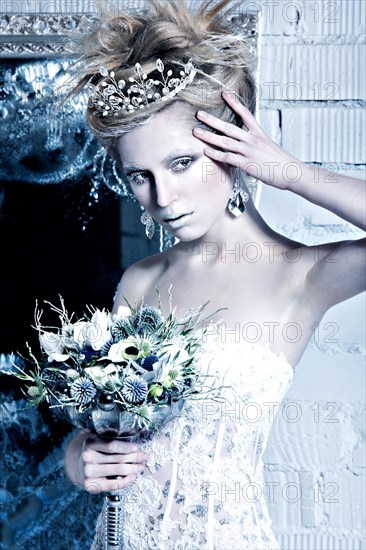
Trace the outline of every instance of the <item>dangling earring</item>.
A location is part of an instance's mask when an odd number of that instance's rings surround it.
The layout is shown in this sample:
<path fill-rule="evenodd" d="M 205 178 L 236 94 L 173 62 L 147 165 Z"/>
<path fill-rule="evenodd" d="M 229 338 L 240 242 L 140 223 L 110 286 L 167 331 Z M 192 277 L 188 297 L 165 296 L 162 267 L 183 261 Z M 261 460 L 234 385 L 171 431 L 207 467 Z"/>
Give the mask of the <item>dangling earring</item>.
<path fill-rule="evenodd" d="M 249 196 L 247 192 L 246 192 L 241 189 L 238 177 L 237 177 L 234 184 L 233 189 L 230 195 L 228 204 L 227 206 L 229 211 L 236 217 L 242 215 L 245 211 L 245 202 L 249 201 Z"/>
<path fill-rule="evenodd" d="M 155 225 L 153 219 L 149 213 L 141 206 L 141 208 L 143 211 L 140 218 L 141 223 L 145 226 L 145 231 L 146 235 L 150 241 L 153 237 L 155 232 Z"/>

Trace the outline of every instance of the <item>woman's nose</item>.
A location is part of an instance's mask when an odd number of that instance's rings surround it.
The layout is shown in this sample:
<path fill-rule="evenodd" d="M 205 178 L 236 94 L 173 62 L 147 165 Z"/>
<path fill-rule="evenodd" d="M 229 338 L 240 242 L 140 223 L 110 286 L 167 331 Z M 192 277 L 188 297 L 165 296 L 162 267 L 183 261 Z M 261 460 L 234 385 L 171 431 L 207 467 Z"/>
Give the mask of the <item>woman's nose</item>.
<path fill-rule="evenodd" d="M 156 201 L 158 205 L 162 208 L 169 206 L 173 201 L 177 199 L 177 194 L 172 183 L 171 178 L 165 178 L 157 176 L 155 179 L 155 185 Z"/>

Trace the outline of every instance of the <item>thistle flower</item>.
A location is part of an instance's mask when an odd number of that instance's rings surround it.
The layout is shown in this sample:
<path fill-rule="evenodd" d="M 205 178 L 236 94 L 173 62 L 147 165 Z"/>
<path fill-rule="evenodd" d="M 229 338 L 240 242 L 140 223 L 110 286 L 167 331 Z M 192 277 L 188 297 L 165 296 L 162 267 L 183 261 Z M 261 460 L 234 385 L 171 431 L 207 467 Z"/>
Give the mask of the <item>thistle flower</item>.
<path fill-rule="evenodd" d="M 41 376 L 43 380 L 47 383 L 55 383 L 63 379 L 63 376 L 58 372 L 48 368 L 45 368 L 43 371 Z"/>
<path fill-rule="evenodd" d="M 134 334 L 135 330 L 133 326 L 128 318 L 117 318 L 113 323 L 111 327 L 111 332 L 114 342 L 118 342 L 129 337 L 130 335 Z"/>
<path fill-rule="evenodd" d="M 169 376 L 171 380 L 175 380 L 180 374 L 179 370 L 173 369 L 169 371 Z"/>
<path fill-rule="evenodd" d="M 91 380 L 85 377 L 80 377 L 74 381 L 70 388 L 71 395 L 75 400 L 78 405 L 84 405 L 90 403 L 94 397 L 96 395 L 97 391 L 95 386 Z"/>
<path fill-rule="evenodd" d="M 42 391 L 39 387 L 35 386 L 32 386 L 28 388 L 28 395 L 32 398 L 36 398 L 41 396 Z"/>
<path fill-rule="evenodd" d="M 163 317 L 160 311 L 156 308 L 152 306 L 144 306 L 141 310 L 137 312 L 135 323 L 137 330 L 139 334 L 152 334 L 163 321 Z"/>
<path fill-rule="evenodd" d="M 148 387 L 147 383 L 144 379 L 139 376 L 135 375 L 131 375 L 125 379 L 124 386 L 122 390 L 122 394 L 124 398 L 128 401 L 132 403 L 139 403 L 143 402 L 146 397 L 148 393 Z"/>
<path fill-rule="evenodd" d="M 103 345 L 100 351 L 100 356 L 103 357 L 107 356 L 111 347 L 114 343 L 114 340 L 112 339 L 110 339 Z"/>
<path fill-rule="evenodd" d="M 80 376 L 78 371 L 75 369 L 69 369 L 66 371 L 66 375 L 68 379 L 74 380 L 78 378 Z"/>

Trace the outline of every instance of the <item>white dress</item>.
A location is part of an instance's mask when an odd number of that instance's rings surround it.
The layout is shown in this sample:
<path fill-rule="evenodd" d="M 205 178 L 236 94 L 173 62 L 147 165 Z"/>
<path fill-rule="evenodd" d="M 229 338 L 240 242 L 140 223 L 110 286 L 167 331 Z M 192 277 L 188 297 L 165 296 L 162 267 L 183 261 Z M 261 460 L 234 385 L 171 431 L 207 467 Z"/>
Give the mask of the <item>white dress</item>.
<path fill-rule="evenodd" d="M 124 550 L 196 550 L 274 550 L 280 548 L 273 533 L 263 490 L 263 467 L 262 456 L 267 444 L 268 435 L 276 413 L 293 379 L 293 369 L 283 354 L 277 355 L 266 346 L 245 342 L 224 342 L 219 329 L 214 336 L 210 334 L 203 345 L 201 358 L 202 372 L 211 374 L 223 388 L 220 393 L 221 401 L 210 398 L 194 401 L 187 401 L 179 417 L 169 422 L 151 440 L 143 442 L 142 447 L 149 455 L 148 466 L 130 488 L 125 508 Z M 103 546 L 103 524 L 104 510 L 98 521 L 93 550 L 101 550 Z"/>

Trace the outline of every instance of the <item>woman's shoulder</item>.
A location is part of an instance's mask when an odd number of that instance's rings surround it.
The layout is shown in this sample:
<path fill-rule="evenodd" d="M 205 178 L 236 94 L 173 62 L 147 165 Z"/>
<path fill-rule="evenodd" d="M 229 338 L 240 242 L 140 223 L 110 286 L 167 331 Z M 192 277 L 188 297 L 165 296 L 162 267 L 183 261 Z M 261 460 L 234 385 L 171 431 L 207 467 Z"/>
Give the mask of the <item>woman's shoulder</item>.
<path fill-rule="evenodd" d="M 157 275 L 163 271 L 169 263 L 170 261 L 171 250 L 165 250 L 165 251 L 154 254 L 146 257 L 133 264 L 126 269 L 122 277 L 134 277 L 137 275 L 141 276 L 145 276 L 150 279 L 155 274 Z"/>
<path fill-rule="evenodd" d="M 125 305 L 125 298 L 132 302 L 141 300 L 151 288 L 165 270 L 169 264 L 169 250 L 149 256 L 129 266 L 124 272 L 120 281 L 116 297 L 114 309 L 119 305 Z"/>

